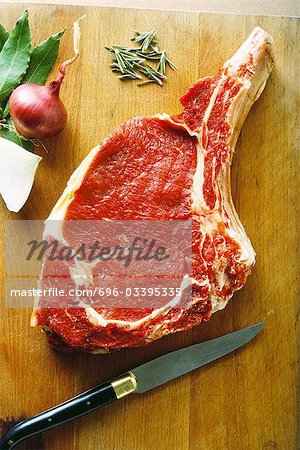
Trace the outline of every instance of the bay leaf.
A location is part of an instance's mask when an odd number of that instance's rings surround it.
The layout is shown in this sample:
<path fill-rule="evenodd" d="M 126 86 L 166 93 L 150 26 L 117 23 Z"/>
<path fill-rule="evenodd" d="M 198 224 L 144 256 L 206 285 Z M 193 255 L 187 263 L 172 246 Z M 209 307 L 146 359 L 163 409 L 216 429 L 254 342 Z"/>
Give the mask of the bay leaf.
<path fill-rule="evenodd" d="M 14 142 L 23 148 L 29 151 L 34 153 L 34 150 L 35 146 L 33 142 L 29 140 L 22 139 L 22 138 L 13 128 L 13 123 L 11 119 L 7 120 L 7 125 L 10 126 L 10 129 L 2 128 L 0 128 L 0 136 L 13 142 Z"/>
<path fill-rule="evenodd" d="M 29 83 L 44 85 L 49 75 L 52 70 L 57 58 L 60 42 L 61 38 L 65 32 L 65 29 L 49 37 L 34 48 L 31 54 L 29 66 L 23 79 L 22 80 L 22 84 Z"/>
<path fill-rule="evenodd" d="M 9 113 L 9 105 L 8 100 L 4 108 L 3 109 L 2 118 L 5 119 L 8 117 Z"/>
<path fill-rule="evenodd" d="M 7 40 L 9 36 L 9 35 L 8 31 L 4 28 L 4 26 L 0 24 L 0 52 L 2 49 L 4 44 Z"/>
<path fill-rule="evenodd" d="M 30 52 L 31 38 L 28 20 L 28 10 L 26 10 L 17 22 L 16 26 L 6 41 L 0 54 L 0 106 L 8 98 L 11 93 L 19 84 L 27 69 L 30 58 Z"/>

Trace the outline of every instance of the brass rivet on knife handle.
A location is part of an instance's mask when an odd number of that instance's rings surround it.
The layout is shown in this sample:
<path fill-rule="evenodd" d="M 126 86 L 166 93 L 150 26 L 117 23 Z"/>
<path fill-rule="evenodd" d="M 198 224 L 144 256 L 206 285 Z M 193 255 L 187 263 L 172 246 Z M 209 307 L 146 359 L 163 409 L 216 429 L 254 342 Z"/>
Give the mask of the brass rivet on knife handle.
<path fill-rule="evenodd" d="M 127 395 L 136 391 L 137 389 L 137 381 L 135 376 L 130 372 L 128 372 L 110 382 L 115 392 L 117 399 L 119 399 Z"/>

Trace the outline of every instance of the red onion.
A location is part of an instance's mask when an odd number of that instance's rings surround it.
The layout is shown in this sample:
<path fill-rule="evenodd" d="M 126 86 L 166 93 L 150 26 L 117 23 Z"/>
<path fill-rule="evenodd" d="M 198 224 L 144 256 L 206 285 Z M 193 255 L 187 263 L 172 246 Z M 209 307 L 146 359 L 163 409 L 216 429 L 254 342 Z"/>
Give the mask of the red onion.
<path fill-rule="evenodd" d="M 53 136 L 61 132 L 65 127 L 67 119 L 67 112 L 65 107 L 59 96 L 60 87 L 64 76 L 64 72 L 61 66 L 59 74 L 56 80 L 51 82 L 48 86 L 33 84 L 27 84 L 21 85 L 15 89 L 10 98 L 9 103 L 9 111 L 14 124 L 20 134 L 28 138 L 40 138 Z"/>

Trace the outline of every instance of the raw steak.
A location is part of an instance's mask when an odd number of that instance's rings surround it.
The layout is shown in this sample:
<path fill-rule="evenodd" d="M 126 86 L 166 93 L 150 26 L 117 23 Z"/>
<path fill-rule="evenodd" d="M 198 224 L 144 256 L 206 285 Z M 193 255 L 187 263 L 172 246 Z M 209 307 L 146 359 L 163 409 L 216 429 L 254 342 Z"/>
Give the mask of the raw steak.
<path fill-rule="evenodd" d="M 170 333 L 187 329 L 209 319 L 212 313 L 224 308 L 236 289 L 243 287 L 255 261 L 255 253 L 233 206 L 230 188 L 230 167 L 233 153 L 240 130 L 254 101 L 260 96 L 273 65 L 272 39 L 265 31 L 257 26 L 236 53 L 215 76 L 200 79 L 180 100 L 184 109 L 180 115 L 171 117 L 166 114 L 149 117 L 136 117 L 119 126 L 111 136 L 90 152 L 69 180 L 67 187 L 48 218 L 61 220 L 80 219 L 142 220 L 192 220 L 193 238 L 193 261 L 192 266 L 193 292 L 192 303 L 187 307 L 164 307 L 159 309 L 109 308 L 36 308 L 33 317 L 33 324 L 41 325 L 46 332 L 50 344 L 59 350 L 80 350 L 90 352 L 100 352 L 143 345 Z M 41 286 L 48 279 L 41 277 Z"/>

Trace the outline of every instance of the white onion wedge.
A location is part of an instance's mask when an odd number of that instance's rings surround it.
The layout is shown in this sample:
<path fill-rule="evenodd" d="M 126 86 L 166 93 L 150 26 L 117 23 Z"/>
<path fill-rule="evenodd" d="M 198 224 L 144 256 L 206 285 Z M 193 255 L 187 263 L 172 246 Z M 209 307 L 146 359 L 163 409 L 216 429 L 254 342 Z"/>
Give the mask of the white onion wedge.
<path fill-rule="evenodd" d="M 31 191 L 36 171 L 39 163 L 42 159 L 41 157 L 30 152 L 13 142 L 0 137 L 0 193 L 10 211 L 17 212 L 23 207 Z"/>

